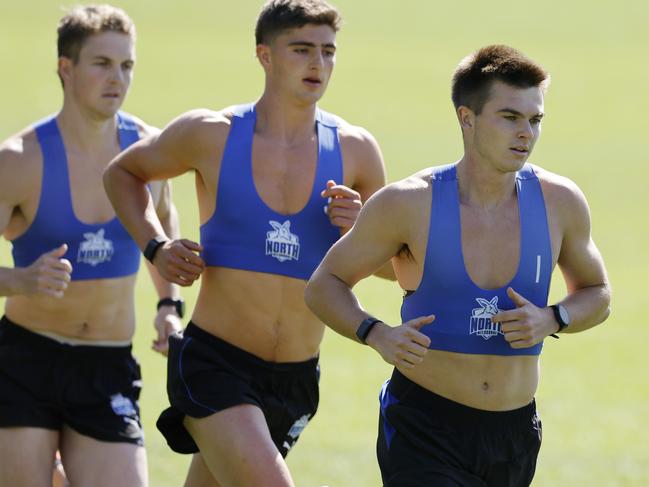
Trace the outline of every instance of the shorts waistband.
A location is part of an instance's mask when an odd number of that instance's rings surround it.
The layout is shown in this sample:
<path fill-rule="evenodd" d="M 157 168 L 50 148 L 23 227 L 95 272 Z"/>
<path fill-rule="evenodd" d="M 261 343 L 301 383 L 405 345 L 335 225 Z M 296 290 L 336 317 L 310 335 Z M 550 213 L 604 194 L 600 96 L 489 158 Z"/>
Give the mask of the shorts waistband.
<path fill-rule="evenodd" d="M 311 372 L 318 366 L 319 356 L 300 362 L 269 362 L 218 337 L 204 330 L 194 323 L 190 321 L 184 331 L 184 336 L 193 338 L 219 351 L 219 353 L 226 356 L 231 360 L 240 363 L 245 363 L 274 372 L 285 372 L 290 373 Z"/>
<path fill-rule="evenodd" d="M 515 429 L 529 424 L 536 414 L 536 406 L 534 398 L 529 404 L 517 409 L 506 411 L 491 411 L 479 409 L 464 405 L 434 393 L 420 386 L 406 377 L 395 368 L 387 389 L 395 396 L 400 404 L 408 405 L 427 412 L 433 412 L 437 416 L 442 417 L 450 423 L 460 423 L 464 425 L 478 424 L 482 427 L 492 428 L 502 430 Z"/>
<path fill-rule="evenodd" d="M 63 343 L 57 340 L 35 332 L 10 320 L 4 315 L 0 320 L 0 335 L 5 340 L 11 341 L 29 346 L 56 349 L 72 353 L 87 354 L 93 354 L 101 357 L 110 356 L 131 356 L 132 344 L 116 346 L 108 345 L 77 344 Z"/>

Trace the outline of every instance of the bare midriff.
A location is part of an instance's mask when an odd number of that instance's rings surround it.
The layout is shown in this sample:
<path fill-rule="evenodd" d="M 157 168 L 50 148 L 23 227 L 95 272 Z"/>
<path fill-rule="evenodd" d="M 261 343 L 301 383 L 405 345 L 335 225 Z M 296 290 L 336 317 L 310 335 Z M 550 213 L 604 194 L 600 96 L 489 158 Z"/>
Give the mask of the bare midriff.
<path fill-rule="evenodd" d="M 15 323 L 32 331 L 51 333 L 67 338 L 92 342 L 111 341 L 121 342 L 131 340 L 135 327 L 134 293 L 135 275 L 118 278 L 74 281 L 70 282 L 64 295 L 61 299 L 39 296 L 13 296 L 7 298 L 5 312 L 8 318 Z"/>
<path fill-rule="evenodd" d="M 522 407 L 530 403 L 534 396 L 539 380 L 539 356 L 503 356 L 464 354 L 433 350 L 429 350 L 422 363 L 410 370 L 400 369 L 401 373 L 417 384 L 428 390 L 453 401 L 478 409 L 493 411 L 507 411 Z"/>
<path fill-rule="evenodd" d="M 304 291 L 306 284 L 304 280 L 271 274 L 219 267 L 207 267 L 201 276 L 201 288 L 192 319 L 195 324 L 204 330 L 264 360 L 272 362 L 298 362 L 307 360 L 317 355 L 324 332 L 324 325 L 313 315 L 304 302 Z"/>

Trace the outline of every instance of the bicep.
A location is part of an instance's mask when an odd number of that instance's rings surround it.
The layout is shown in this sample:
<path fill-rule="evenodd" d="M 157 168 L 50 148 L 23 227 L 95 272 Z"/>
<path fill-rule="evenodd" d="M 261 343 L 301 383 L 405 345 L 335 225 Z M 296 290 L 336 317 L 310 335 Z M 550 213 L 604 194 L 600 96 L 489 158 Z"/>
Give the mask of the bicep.
<path fill-rule="evenodd" d="M 603 284 L 607 282 L 607 277 L 603 259 L 591 236 L 591 226 L 589 209 L 584 196 L 580 192 L 576 197 L 574 204 L 567 214 L 565 229 L 558 261 L 558 265 L 562 272 L 569 292 L 575 291 L 579 289 Z"/>
<path fill-rule="evenodd" d="M 371 134 L 363 129 L 363 139 L 357 150 L 355 168 L 355 175 L 352 189 L 358 191 L 361 196 L 362 202 L 366 202 L 375 192 L 386 185 L 386 172 L 383 157 L 379 145 Z"/>

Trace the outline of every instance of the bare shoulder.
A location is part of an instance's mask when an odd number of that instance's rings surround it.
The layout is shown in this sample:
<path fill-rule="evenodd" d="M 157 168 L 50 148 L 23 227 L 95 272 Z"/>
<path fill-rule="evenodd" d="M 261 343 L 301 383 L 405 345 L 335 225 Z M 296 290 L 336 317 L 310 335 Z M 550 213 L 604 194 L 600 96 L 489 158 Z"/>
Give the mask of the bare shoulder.
<path fill-rule="evenodd" d="M 215 111 L 207 109 L 195 109 L 184 113 L 170 122 L 162 133 L 172 133 L 181 136 L 185 140 L 197 142 L 208 142 L 212 144 L 215 142 L 224 142 L 227 138 L 231 123 L 231 115 L 224 111 Z"/>
<path fill-rule="evenodd" d="M 34 183 L 38 181 L 41 173 L 42 163 L 42 153 L 34 129 L 31 127 L 25 129 L 19 133 L 12 136 L 4 141 L 0 146 L 0 184 L 1 192 L 22 193 Z"/>
<path fill-rule="evenodd" d="M 417 211 L 421 208 L 430 205 L 431 191 L 431 186 L 430 169 L 425 169 L 401 180 L 389 184 L 382 188 L 374 194 L 366 204 L 376 207 L 379 211 L 383 211 L 400 216 L 406 217 L 413 214 L 413 210 Z"/>
<path fill-rule="evenodd" d="M 577 184 L 568 178 L 534 165 L 535 172 L 540 180 L 550 224 L 557 223 L 565 235 L 574 233 L 587 235 L 590 231 L 590 210 L 585 196 Z"/>
<path fill-rule="evenodd" d="M 367 151 L 374 152 L 378 152 L 378 143 L 372 134 L 366 129 L 360 126 L 350 124 L 342 118 L 332 114 L 337 123 L 338 131 L 341 144 L 345 146 L 358 155 Z"/>

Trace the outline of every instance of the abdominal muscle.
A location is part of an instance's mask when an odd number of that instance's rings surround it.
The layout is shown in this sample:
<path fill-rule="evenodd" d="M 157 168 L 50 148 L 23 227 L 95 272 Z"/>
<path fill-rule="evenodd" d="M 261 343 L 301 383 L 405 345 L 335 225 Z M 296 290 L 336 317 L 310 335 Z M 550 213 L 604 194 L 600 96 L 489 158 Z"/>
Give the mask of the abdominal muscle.
<path fill-rule="evenodd" d="M 91 345 L 95 342 L 129 342 L 133 335 L 135 326 L 134 295 L 135 275 L 124 277 L 107 279 L 72 281 L 61 299 L 43 296 L 13 296 L 6 299 L 5 313 L 9 320 L 32 331 L 66 339 L 86 341 Z"/>
<path fill-rule="evenodd" d="M 307 360 L 317 355 L 324 332 L 324 326 L 307 307 L 303 299 L 306 281 L 278 275 L 218 267 L 207 267 L 201 277 L 201 288 L 192 321 L 202 329 L 264 360 L 272 362 L 298 362 Z"/>
<path fill-rule="evenodd" d="M 411 369 L 399 369 L 401 373 L 417 384 L 428 390 L 446 398 L 473 408 L 492 411 L 506 411 L 522 407 L 530 403 L 533 398 L 539 382 L 539 356 L 503 356 L 462 354 L 436 350 L 428 350 L 423 362 Z"/>

